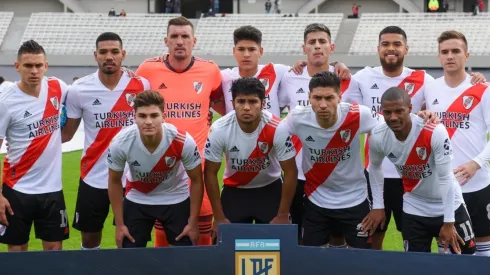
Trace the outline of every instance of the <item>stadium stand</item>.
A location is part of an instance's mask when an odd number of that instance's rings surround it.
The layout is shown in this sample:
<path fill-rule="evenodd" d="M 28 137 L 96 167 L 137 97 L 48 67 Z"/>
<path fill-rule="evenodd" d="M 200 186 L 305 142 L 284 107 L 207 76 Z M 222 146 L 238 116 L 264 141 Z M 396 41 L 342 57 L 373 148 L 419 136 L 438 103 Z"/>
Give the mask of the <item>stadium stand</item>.
<path fill-rule="evenodd" d="M 14 13 L 12 12 L 0 12 L 0 46 L 2 45 L 3 41 L 11 22 L 14 16 Z"/>
<path fill-rule="evenodd" d="M 37 41 L 44 46 L 45 50 L 50 54 L 71 55 L 89 55 L 93 53 L 95 40 L 100 33 L 110 31 L 118 33 L 124 41 L 126 50 L 129 54 L 152 55 L 161 53 L 164 48 L 163 38 L 166 34 L 167 24 L 168 20 L 181 14 L 129 14 L 125 17 L 110 17 L 106 14 L 96 13 L 32 13 L 21 42 L 26 40 L 33 39 Z"/>
<path fill-rule="evenodd" d="M 452 29 L 458 30 L 466 35 L 469 45 L 469 50 L 471 54 L 480 56 L 490 54 L 490 30 L 488 27 L 490 24 L 490 13 L 482 13 L 478 16 L 474 16 L 470 13 L 363 13 L 352 43 L 349 52 L 350 55 L 372 55 L 376 53 L 379 33 L 384 27 L 391 25 L 396 25 L 402 28 L 406 31 L 408 38 L 409 52 L 413 55 L 435 55 L 437 52 L 437 37 L 444 31 Z"/>
<path fill-rule="evenodd" d="M 303 32 L 305 27 L 311 23 L 321 22 L 327 25 L 330 29 L 332 33 L 332 38 L 334 41 L 338 31 L 344 15 L 340 13 L 332 13 L 328 14 L 299 14 L 298 17 L 285 17 L 282 15 L 271 14 L 267 15 L 261 14 L 228 14 L 224 17 L 204 17 L 200 19 L 196 29 L 198 40 L 195 50 L 198 55 L 231 55 L 233 46 L 233 31 L 237 28 L 244 25 L 252 25 L 262 31 L 263 35 L 263 40 L 262 45 L 268 55 L 302 55 L 302 50 L 300 46 L 303 42 Z"/>

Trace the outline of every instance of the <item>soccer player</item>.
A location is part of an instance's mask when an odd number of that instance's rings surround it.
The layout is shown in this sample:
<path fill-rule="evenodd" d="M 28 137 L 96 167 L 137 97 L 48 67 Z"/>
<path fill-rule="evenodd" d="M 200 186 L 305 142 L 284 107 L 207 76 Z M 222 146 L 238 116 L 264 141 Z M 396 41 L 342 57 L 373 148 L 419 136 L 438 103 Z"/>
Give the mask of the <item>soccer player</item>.
<path fill-rule="evenodd" d="M 109 195 L 116 222 L 116 242 L 118 247 L 146 247 L 147 242 L 151 239 L 151 232 L 156 219 L 162 224 L 171 245 L 186 245 L 197 244 L 199 237 L 199 232 L 197 223 L 204 190 L 201 163 L 201 156 L 194 140 L 190 135 L 170 124 L 164 122 L 164 100 L 159 92 L 149 90 L 138 94 L 134 99 L 135 118 L 136 124 L 129 127 L 118 133 L 111 143 L 107 160 L 109 168 Z M 126 186 L 127 192 L 123 203 L 123 186 L 121 180 L 126 163 L 129 167 Z M 189 199 L 189 178 L 191 182 L 191 190 Z"/>
<path fill-rule="evenodd" d="M 61 110 L 61 103 L 65 100 L 67 85 L 59 79 L 44 77 L 48 65 L 44 48 L 32 39 L 23 43 L 18 51 L 15 67 L 20 76 L 20 81 L 10 86 L 0 94 L 0 147 L 4 139 L 9 143 L 4 161 L 3 180 L 0 184 L 0 243 L 8 244 L 8 251 L 27 251 L 32 224 L 34 223 L 35 237 L 42 240 L 43 250 L 62 250 L 62 241 L 69 238 L 69 228 L 62 186 L 61 170 L 62 166 L 62 151 L 59 118 Z"/>
<path fill-rule="evenodd" d="M 448 132 L 442 124 L 426 123 L 412 113 L 411 99 L 404 89 L 398 87 L 394 87 L 387 90 L 381 97 L 382 114 L 386 122 L 379 125 L 371 132 L 370 140 L 370 159 L 369 176 L 373 193 L 373 208 L 382 208 L 383 204 L 382 192 L 384 181 L 382 162 L 385 156 L 394 164 L 403 181 L 404 194 L 403 199 L 403 224 L 402 233 L 406 251 L 421 252 L 431 252 L 432 238 L 439 238 L 439 243 L 444 243 L 444 252 L 448 254 L 448 247 L 451 247 L 451 252 L 458 254 L 473 254 L 475 250 L 474 238 L 470 218 L 464 204 L 461 189 L 452 171 L 452 152 L 451 143 Z"/>
<path fill-rule="evenodd" d="M 490 92 L 487 84 L 472 85 L 470 76 L 465 72 L 465 64 L 469 56 L 467 40 L 462 33 L 455 31 L 445 31 L 438 38 L 438 54 L 440 63 L 444 71 L 444 75 L 428 85 L 425 92 L 425 98 L 427 109 L 436 112 L 446 127 L 453 147 L 454 160 L 451 165 L 460 184 L 473 226 L 477 251 L 475 255 L 490 256 L 490 180 L 488 159 L 490 158 L 490 146 L 487 140 L 487 135 L 490 125 Z M 471 235 L 471 231 L 466 232 Z"/>
<path fill-rule="evenodd" d="M 213 123 L 204 152 L 205 160 L 205 182 L 215 217 L 214 230 L 216 234 L 218 225 L 224 223 L 272 223 L 285 224 L 289 223 L 289 209 L 295 191 L 297 178 L 297 171 L 294 157 L 295 151 L 288 133 L 277 129 L 280 120 L 269 112 L 263 109 L 265 102 L 265 86 L 256 78 L 241 78 L 233 82 L 231 89 L 234 110 Z M 220 196 L 218 176 L 224 154 L 226 159 L 226 166 L 223 178 L 224 186 Z M 281 178 L 281 169 L 284 173 L 284 185 Z"/>
<path fill-rule="evenodd" d="M 304 208 L 303 235 L 303 244 L 307 246 L 322 246 L 329 243 L 330 238 L 333 234 L 345 236 L 347 245 L 356 248 L 370 248 L 368 243 L 370 227 L 362 228 L 363 220 L 367 219 L 373 222 L 375 226 L 383 222 L 385 214 L 383 209 L 375 207 L 371 211 L 367 196 L 367 185 L 362 166 L 362 161 L 359 153 L 360 147 L 359 135 L 371 131 L 378 123 L 378 116 L 373 114 L 369 108 L 357 104 L 341 103 L 340 80 L 333 72 L 324 71 L 314 75 L 308 84 L 310 106 L 299 106 L 290 111 L 289 115 L 281 122 L 279 129 L 285 128 L 289 133 L 297 136 L 303 145 L 302 166 L 306 179 L 304 191 L 306 196 Z"/>
<path fill-rule="evenodd" d="M 109 213 L 110 203 L 108 192 L 108 171 L 106 159 L 110 142 L 120 130 L 134 124 L 133 98 L 139 93 L 149 88 L 149 83 L 145 78 L 130 76 L 120 68 L 126 55 L 121 38 L 115 33 L 107 32 L 102 34 L 96 39 L 94 55 L 99 69 L 94 73 L 81 78 L 70 86 L 67 97 L 66 104 L 67 121 L 62 130 L 62 138 L 63 142 L 71 141 L 76 132 L 83 118 L 85 137 L 80 170 L 80 182 L 77 196 L 76 211 L 73 223 L 73 227 L 81 232 L 81 243 L 82 249 L 99 249 L 101 242 L 103 225 Z"/>
<path fill-rule="evenodd" d="M 221 87 L 221 75 L 218 66 L 213 62 L 192 56 L 192 50 L 196 43 L 193 24 L 184 17 L 180 16 L 169 20 L 167 30 L 167 35 L 164 39 L 169 53 L 162 58 L 158 57 L 145 60 L 137 69 L 136 74 L 144 77 L 149 80 L 152 89 L 160 92 L 165 99 L 165 117 L 167 122 L 189 133 L 195 140 L 200 152 L 203 152 L 209 130 L 208 118 L 210 111 L 210 105 L 216 110 L 224 111 L 224 102 L 219 100 L 223 98 Z M 199 244 L 204 245 L 210 245 L 213 213 L 209 200 L 205 192 L 199 219 L 199 226 L 201 234 Z M 168 245 L 166 236 L 160 225 L 157 224 L 156 229 L 155 247 Z"/>
<path fill-rule="evenodd" d="M 299 75 L 292 71 L 285 74 L 282 80 L 279 92 L 279 105 L 281 109 L 287 106 L 291 110 L 298 106 L 308 106 L 310 103 L 308 96 L 309 92 L 309 84 L 311 77 L 317 73 L 324 71 L 335 72 L 335 67 L 329 64 L 329 57 L 334 49 L 334 45 L 331 40 L 331 33 L 328 27 L 323 24 L 318 23 L 314 23 L 307 26 L 304 31 L 304 44 L 302 45 L 304 53 L 307 57 L 306 66 Z M 298 169 L 298 181 L 297 188 L 291 209 L 291 217 L 292 223 L 298 225 L 298 240 L 301 240 L 301 231 L 304 208 L 304 191 L 305 177 L 302 168 L 302 147 L 301 143 L 297 137 L 293 135 L 293 143 L 296 149 L 296 162 Z M 334 236 L 331 240 L 331 247 L 345 247 L 343 237 Z M 343 93 L 349 85 L 350 79 L 343 79 L 341 82 L 341 93 Z"/>

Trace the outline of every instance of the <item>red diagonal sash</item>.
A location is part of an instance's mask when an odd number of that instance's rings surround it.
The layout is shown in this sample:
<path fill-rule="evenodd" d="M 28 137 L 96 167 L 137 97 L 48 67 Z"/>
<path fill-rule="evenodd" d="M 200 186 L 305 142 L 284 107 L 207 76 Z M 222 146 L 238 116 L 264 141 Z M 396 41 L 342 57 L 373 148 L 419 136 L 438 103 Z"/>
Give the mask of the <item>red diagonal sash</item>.
<path fill-rule="evenodd" d="M 412 166 L 420 166 L 425 165 L 428 163 L 431 153 L 431 140 L 433 131 L 437 124 L 430 124 L 426 125 L 421 131 L 415 143 L 412 148 L 408 157 L 403 167 Z M 416 178 L 409 178 L 402 174 L 402 179 L 404 188 L 404 192 L 411 192 L 415 186 L 417 186 L 422 179 Z"/>
<path fill-rule="evenodd" d="M 424 84 L 425 76 L 425 72 L 423 71 L 413 71 L 410 75 L 405 78 L 398 86 L 400 88 L 404 90 L 409 94 L 410 98 L 412 98 L 420 89 Z"/>
<path fill-rule="evenodd" d="M 274 137 L 276 129 L 279 124 L 280 120 L 273 116 L 272 120 L 267 123 L 261 131 L 257 140 L 256 146 L 252 152 L 247 159 L 257 159 L 261 158 L 263 159 L 268 156 L 273 147 Z M 237 171 L 233 174 L 223 180 L 224 184 L 231 187 L 236 187 L 242 185 L 247 185 L 259 174 L 260 170 L 254 169 L 258 171 L 245 172 L 247 171 Z M 261 149 L 261 144 L 267 144 L 267 148 L 263 147 Z M 254 167 L 253 163 L 245 166 Z"/>
<path fill-rule="evenodd" d="M 472 86 L 463 92 L 448 108 L 446 112 L 447 114 L 454 113 L 469 114 L 480 102 L 484 93 L 488 87 L 486 84 L 479 84 Z M 458 123 L 448 123 L 451 122 L 459 122 L 459 120 L 452 120 L 448 118 L 445 118 L 441 120 L 446 126 L 450 139 L 453 136 L 457 129 L 454 125 Z"/>
<path fill-rule="evenodd" d="M 296 155 L 297 156 L 299 152 L 302 148 L 302 144 L 299 138 L 295 135 L 293 135 L 292 138 L 292 142 L 295 149 Z"/>
<path fill-rule="evenodd" d="M 121 127 L 114 128 L 101 128 L 94 140 L 85 153 L 81 161 L 81 178 L 84 179 L 99 159 L 106 151 L 115 135 L 123 128 Z M 144 90 L 144 86 L 141 80 L 137 78 L 131 78 L 126 88 L 122 93 L 110 112 L 128 112 L 133 111 L 133 105 L 132 100 L 136 95 Z M 107 121 L 115 121 L 119 119 L 109 119 Z"/>
<path fill-rule="evenodd" d="M 257 77 L 264 85 L 266 89 L 265 93 L 266 97 L 270 92 L 275 82 L 276 78 L 276 73 L 274 67 L 272 63 L 269 63 L 263 67 L 260 73 Z"/>
<path fill-rule="evenodd" d="M 358 104 L 353 104 L 344 121 L 333 136 L 330 141 L 325 148 L 325 150 L 329 150 L 335 148 L 339 148 L 349 146 L 355 138 L 356 134 L 359 129 L 360 123 L 360 112 Z M 305 188 L 305 193 L 308 197 L 322 184 L 325 182 L 334 170 L 338 163 L 339 162 L 331 163 L 318 163 L 314 163 L 310 170 L 305 174 L 306 181 Z M 350 131 L 350 139 L 346 141 L 343 138 L 341 133 L 344 131 Z"/>
<path fill-rule="evenodd" d="M 13 187 L 33 166 L 42 154 L 49 143 L 49 142 L 54 131 L 50 131 L 50 133 L 34 137 L 33 139 L 17 164 L 11 166 L 7 158 L 4 159 L 4 181 L 9 187 Z M 61 107 L 62 93 L 60 83 L 55 79 L 50 78 L 48 81 L 48 89 L 44 112 L 42 118 L 43 120 L 47 118 L 59 115 L 59 108 Z M 37 130 L 39 131 L 43 129 L 43 128 L 52 127 L 54 124 L 47 124 Z M 56 122 L 59 127 L 59 116 Z"/>
<path fill-rule="evenodd" d="M 177 164 L 178 166 L 181 159 L 182 153 L 186 137 L 185 133 L 179 131 L 166 151 L 153 168 L 150 173 L 159 173 L 168 172 L 174 169 Z M 135 181 L 131 181 L 127 180 L 126 189 L 127 194 L 133 188 L 145 194 L 147 194 L 154 190 L 157 186 L 161 184 L 161 181 L 155 182 L 153 181 L 149 182 Z"/>
<path fill-rule="evenodd" d="M 340 89 L 341 95 L 344 94 L 344 93 L 348 88 L 350 84 L 350 79 L 342 79 L 341 82 Z"/>

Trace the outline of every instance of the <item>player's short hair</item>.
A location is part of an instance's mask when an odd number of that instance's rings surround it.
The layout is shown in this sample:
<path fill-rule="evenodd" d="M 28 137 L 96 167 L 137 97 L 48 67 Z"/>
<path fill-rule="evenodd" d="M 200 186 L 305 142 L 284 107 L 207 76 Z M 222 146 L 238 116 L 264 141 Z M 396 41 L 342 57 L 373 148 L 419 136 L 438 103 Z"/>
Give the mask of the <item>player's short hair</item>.
<path fill-rule="evenodd" d="M 0 84 L 1 84 L 6 80 L 4 78 L 0 76 Z"/>
<path fill-rule="evenodd" d="M 320 23 L 312 23 L 307 26 L 304 31 L 304 41 L 306 42 L 307 35 L 310 33 L 315 32 L 323 32 L 327 33 L 328 36 L 331 40 L 331 32 L 329 28 L 325 25 Z"/>
<path fill-rule="evenodd" d="M 194 32 L 194 26 L 191 21 L 189 21 L 186 17 L 182 16 L 178 16 L 178 17 L 173 18 L 168 21 L 167 32 L 167 34 L 169 29 L 171 25 L 178 26 L 191 26 L 193 34 Z"/>
<path fill-rule="evenodd" d="M 323 71 L 313 75 L 309 83 L 309 89 L 310 93 L 313 89 L 320 87 L 327 87 L 334 88 L 336 92 L 336 93 L 340 93 L 340 79 L 335 73 L 327 71 Z"/>
<path fill-rule="evenodd" d="M 256 78 L 252 77 L 247 77 L 249 78 L 240 78 L 232 82 L 231 89 L 232 97 L 233 101 L 238 95 L 257 95 L 262 102 L 265 98 L 265 88 L 261 81 Z"/>
<path fill-rule="evenodd" d="M 136 95 L 136 96 L 133 100 L 135 113 L 139 107 L 146 107 L 154 105 L 160 108 L 161 111 L 164 112 L 164 104 L 165 102 L 163 97 L 158 91 L 150 90 L 146 90 Z"/>
<path fill-rule="evenodd" d="M 98 46 L 99 42 L 106 41 L 119 41 L 121 48 L 123 47 L 123 43 L 122 40 L 119 35 L 113 32 L 105 32 L 101 34 L 100 34 L 96 40 L 96 48 L 98 48 Z"/>
<path fill-rule="evenodd" d="M 46 55 L 44 48 L 38 43 L 32 39 L 24 42 L 23 42 L 19 49 L 17 55 L 19 59 L 23 54 L 41 54 Z"/>
<path fill-rule="evenodd" d="M 437 39 L 438 44 L 440 44 L 445 41 L 452 39 L 457 39 L 463 41 L 467 50 L 468 46 L 468 44 L 466 38 L 464 34 L 455 30 L 450 30 L 448 31 L 444 31 Z"/>
<path fill-rule="evenodd" d="M 412 104 L 411 103 L 411 100 L 408 94 L 405 90 L 398 87 L 391 87 L 384 92 L 381 98 L 381 103 L 382 105 L 384 101 L 396 101 L 401 100 L 408 105 Z"/>
<path fill-rule="evenodd" d="M 407 36 L 405 31 L 401 28 L 397 26 L 386 26 L 379 34 L 379 41 L 381 41 L 381 36 L 384 34 L 397 34 L 402 35 L 406 42 L 407 40 Z"/>
<path fill-rule="evenodd" d="M 261 45 L 262 39 L 262 32 L 258 29 L 250 25 L 246 25 L 248 26 L 242 26 L 236 29 L 235 30 L 233 34 L 234 44 L 235 45 L 239 42 L 243 40 L 248 40 L 256 42 L 259 45 Z"/>

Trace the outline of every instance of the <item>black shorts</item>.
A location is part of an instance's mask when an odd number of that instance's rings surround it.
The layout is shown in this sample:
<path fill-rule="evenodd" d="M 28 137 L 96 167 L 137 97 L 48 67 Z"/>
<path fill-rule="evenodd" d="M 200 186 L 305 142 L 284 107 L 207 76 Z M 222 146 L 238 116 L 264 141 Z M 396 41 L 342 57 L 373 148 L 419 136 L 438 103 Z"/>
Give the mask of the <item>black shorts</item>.
<path fill-rule="evenodd" d="M 146 247 L 147 242 L 151 240 L 151 233 L 156 220 L 162 224 L 167 237 L 167 240 L 170 245 L 177 246 L 192 245 L 192 244 L 188 236 L 185 236 L 178 241 L 174 240 L 182 233 L 184 227 L 188 224 L 188 220 L 190 216 L 190 199 L 188 198 L 180 203 L 169 205 L 145 205 L 136 203 L 124 198 L 123 207 L 123 217 L 124 223 L 127 227 L 131 236 L 135 239 L 135 243 L 130 242 L 126 237 L 123 241 L 123 248 Z"/>
<path fill-rule="evenodd" d="M 475 237 L 485 237 L 490 236 L 490 185 L 482 189 L 474 192 L 468 193 L 463 193 L 463 197 L 466 204 L 469 215 L 472 222 L 474 231 Z"/>
<path fill-rule="evenodd" d="M 384 178 L 384 198 L 385 214 L 386 218 L 384 226 L 382 230 L 379 226 L 376 232 L 386 232 L 392 216 L 392 214 L 396 224 L 396 229 L 400 232 L 402 232 L 403 208 L 403 196 L 404 192 L 403 181 L 398 178 Z M 368 196 L 370 201 L 372 202 L 372 194 L 370 185 L 368 172 L 365 169 L 365 175 L 367 180 L 368 186 Z"/>
<path fill-rule="evenodd" d="M 65 240 L 69 238 L 69 226 L 65 203 L 64 196 L 62 191 L 40 194 L 27 194 L 16 191 L 4 184 L 2 194 L 9 202 L 15 215 L 7 215 L 9 225 L 6 227 L 0 224 L 0 243 L 11 245 L 23 245 L 28 243 L 32 224 L 34 222 L 35 233 L 35 237 L 44 241 L 51 242 L 56 242 Z"/>
<path fill-rule="evenodd" d="M 224 186 L 221 195 L 222 206 L 226 218 L 232 223 L 269 223 L 277 215 L 281 198 L 282 186 L 282 180 L 279 179 L 266 186 L 258 188 L 237 188 Z"/>
<path fill-rule="evenodd" d="M 440 230 L 443 224 L 443 217 L 423 217 L 404 213 L 403 218 L 403 230 L 402 235 L 403 235 L 405 251 L 416 252 L 431 252 L 431 246 L 433 239 L 439 237 Z M 465 245 L 460 247 L 462 251 L 462 254 L 474 254 L 476 251 L 472 226 L 470 218 L 464 205 L 462 204 L 455 212 L 455 221 L 454 225 L 461 238 L 465 241 Z"/>
<path fill-rule="evenodd" d="M 328 209 L 320 207 L 311 202 L 310 200 L 306 199 L 305 204 L 305 209 L 303 227 L 303 244 L 306 246 L 322 246 L 328 243 L 333 233 L 340 233 L 344 235 L 348 246 L 356 248 L 370 248 L 368 241 L 369 238 L 368 233 L 362 233 L 361 225 L 362 221 L 370 211 L 370 206 L 368 200 L 367 200 L 356 206 L 343 209 Z"/>
<path fill-rule="evenodd" d="M 108 193 L 108 189 L 101 189 L 93 187 L 87 184 L 80 178 L 77 197 L 75 213 L 72 227 L 82 232 L 94 233 L 99 232 L 103 229 L 105 221 L 109 213 L 110 206 L 110 202 Z"/>
<path fill-rule="evenodd" d="M 304 191 L 305 180 L 302 180 L 298 179 L 297 182 L 297 186 L 296 190 L 295 195 L 292 202 L 290 210 L 291 220 L 292 224 L 297 224 L 298 226 L 298 238 L 300 241 L 302 234 L 302 225 L 304 213 L 305 192 Z"/>

